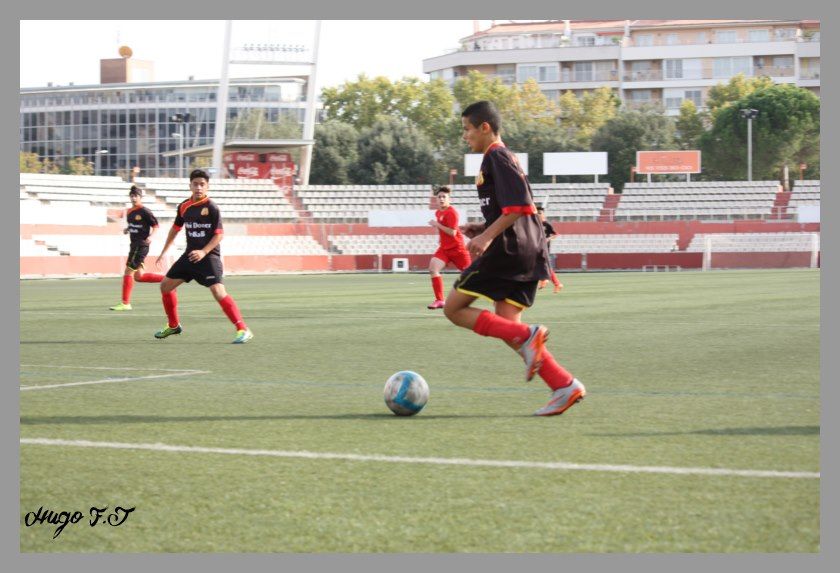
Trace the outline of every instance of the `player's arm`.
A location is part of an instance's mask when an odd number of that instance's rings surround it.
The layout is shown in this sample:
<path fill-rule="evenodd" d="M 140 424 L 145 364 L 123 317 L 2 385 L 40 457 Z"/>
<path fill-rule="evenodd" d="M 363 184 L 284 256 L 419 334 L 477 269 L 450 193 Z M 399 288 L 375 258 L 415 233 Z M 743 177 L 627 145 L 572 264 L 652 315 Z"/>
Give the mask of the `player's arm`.
<path fill-rule="evenodd" d="M 445 226 L 433 219 L 429 221 L 429 225 L 430 225 L 451 236 L 456 236 L 456 229 Z"/>
<path fill-rule="evenodd" d="M 467 223 L 459 227 L 463 235 L 467 237 L 472 239 L 480 234 L 484 231 L 486 227 L 486 223 L 472 222 L 474 223 Z"/>
<path fill-rule="evenodd" d="M 156 260 L 155 265 L 159 266 L 164 257 L 174 240 L 181 228 L 180 226 L 173 224 L 168 233 L 168 235 L 164 245 L 161 251 Z"/>
<path fill-rule="evenodd" d="M 469 243 L 468 250 L 473 257 L 478 257 L 486 250 L 495 238 L 516 222 L 524 213 L 520 211 L 513 211 L 503 214 L 480 234 L 474 237 Z"/>

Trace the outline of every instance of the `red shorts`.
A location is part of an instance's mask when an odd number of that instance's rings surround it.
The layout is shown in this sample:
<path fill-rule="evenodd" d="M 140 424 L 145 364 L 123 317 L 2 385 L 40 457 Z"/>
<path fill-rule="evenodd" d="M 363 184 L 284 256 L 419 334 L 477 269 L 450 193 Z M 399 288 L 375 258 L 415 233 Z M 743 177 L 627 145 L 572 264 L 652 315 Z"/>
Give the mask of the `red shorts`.
<path fill-rule="evenodd" d="M 454 249 L 446 250 L 440 247 L 433 256 L 447 264 L 451 262 L 459 271 L 462 271 L 471 264 L 471 259 L 469 253 L 464 249 Z"/>

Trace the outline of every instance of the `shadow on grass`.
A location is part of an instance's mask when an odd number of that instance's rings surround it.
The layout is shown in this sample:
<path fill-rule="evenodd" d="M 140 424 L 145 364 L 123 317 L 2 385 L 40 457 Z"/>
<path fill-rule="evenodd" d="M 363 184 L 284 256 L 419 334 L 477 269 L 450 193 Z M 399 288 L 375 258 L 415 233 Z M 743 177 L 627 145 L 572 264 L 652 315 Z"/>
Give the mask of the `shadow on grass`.
<path fill-rule="evenodd" d="M 692 435 L 725 436 L 746 436 L 750 435 L 789 436 L 811 436 L 820 434 L 820 426 L 782 426 L 780 427 L 762 427 L 709 429 L 689 431 L 673 432 L 643 432 L 621 433 L 600 433 L 591 435 L 607 437 L 634 437 Z"/>
<path fill-rule="evenodd" d="M 415 423 L 423 423 L 417 421 L 430 420 L 463 419 L 467 418 L 498 419 L 532 418 L 530 415 L 492 415 L 482 414 L 462 415 L 458 414 L 446 415 L 438 415 L 396 416 L 386 412 L 373 414 L 314 414 L 310 415 L 296 414 L 285 415 L 199 416 L 114 415 L 98 416 L 24 416 L 20 418 L 20 425 L 77 425 L 122 424 L 171 423 L 197 422 L 258 421 L 307 420 L 345 420 L 356 421 L 363 420 L 382 421 L 393 420 L 396 424 L 403 420 L 411 419 Z"/>

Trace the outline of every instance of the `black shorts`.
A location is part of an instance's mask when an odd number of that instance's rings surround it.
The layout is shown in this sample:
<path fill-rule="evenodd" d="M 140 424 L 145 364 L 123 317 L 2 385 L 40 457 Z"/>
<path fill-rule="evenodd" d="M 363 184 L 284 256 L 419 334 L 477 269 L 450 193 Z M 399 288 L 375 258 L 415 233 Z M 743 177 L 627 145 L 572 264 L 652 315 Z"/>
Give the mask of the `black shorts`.
<path fill-rule="evenodd" d="M 527 308 L 534 304 L 539 281 L 520 281 L 485 275 L 474 269 L 474 265 L 465 270 L 456 281 L 453 288 L 464 294 L 480 297 L 493 301 L 504 301 L 520 308 Z"/>
<path fill-rule="evenodd" d="M 149 246 L 144 244 L 139 244 L 135 245 L 131 245 L 128 257 L 126 263 L 126 267 L 135 271 L 141 268 L 149 251 Z"/>
<path fill-rule="evenodd" d="M 166 274 L 166 278 L 178 279 L 188 282 L 194 279 L 203 286 L 208 287 L 223 282 L 223 266 L 220 257 L 213 255 L 207 255 L 202 260 L 197 263 L 192 263 L 188 258 L 188 254 L 186 251 L 172 266 Z"/>

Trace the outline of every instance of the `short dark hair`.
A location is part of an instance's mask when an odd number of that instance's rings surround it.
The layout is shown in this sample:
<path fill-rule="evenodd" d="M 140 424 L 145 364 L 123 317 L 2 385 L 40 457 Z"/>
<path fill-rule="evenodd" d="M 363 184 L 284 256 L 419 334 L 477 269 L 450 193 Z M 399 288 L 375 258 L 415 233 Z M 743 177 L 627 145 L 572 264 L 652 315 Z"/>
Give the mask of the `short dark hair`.
<path fill-rule="evenodd" d="M 470 124 L 478 128 L 482 123 L 488 123 L 493 133 L 497 134 L 501 126 L 501 117 L 495 105 L 491 101 L 482 100 L 469 105 L 462 111 L 461 116 L 467 118 Z"/>
<path fill-rule="evenodd" d="M 132 185 L 129 192 L 129 196 L 134 196 L 132 195 L 141 196 L 143 195 L 143 190 L 134 185 Z"/>
<path fill-rule="evenodd" d="M 190 181 L 197 178 L 203 178 L 209 181 L 211 176 L 203 169 L 194 169 L 189 176 Z"/>
<path fill-rule="evenodd" d="M 451 189 L 447 186 L 435 186 L 434 191 L 434 195 L 436 196 L 441 193 L 450 194 L 451 194 Z"/>
<path fill-rule="evenodd" d="M 544 212 L 544 208 L 541 206 L 537 206 L 536 209 L 537 212 L 540 213 Z"/>

